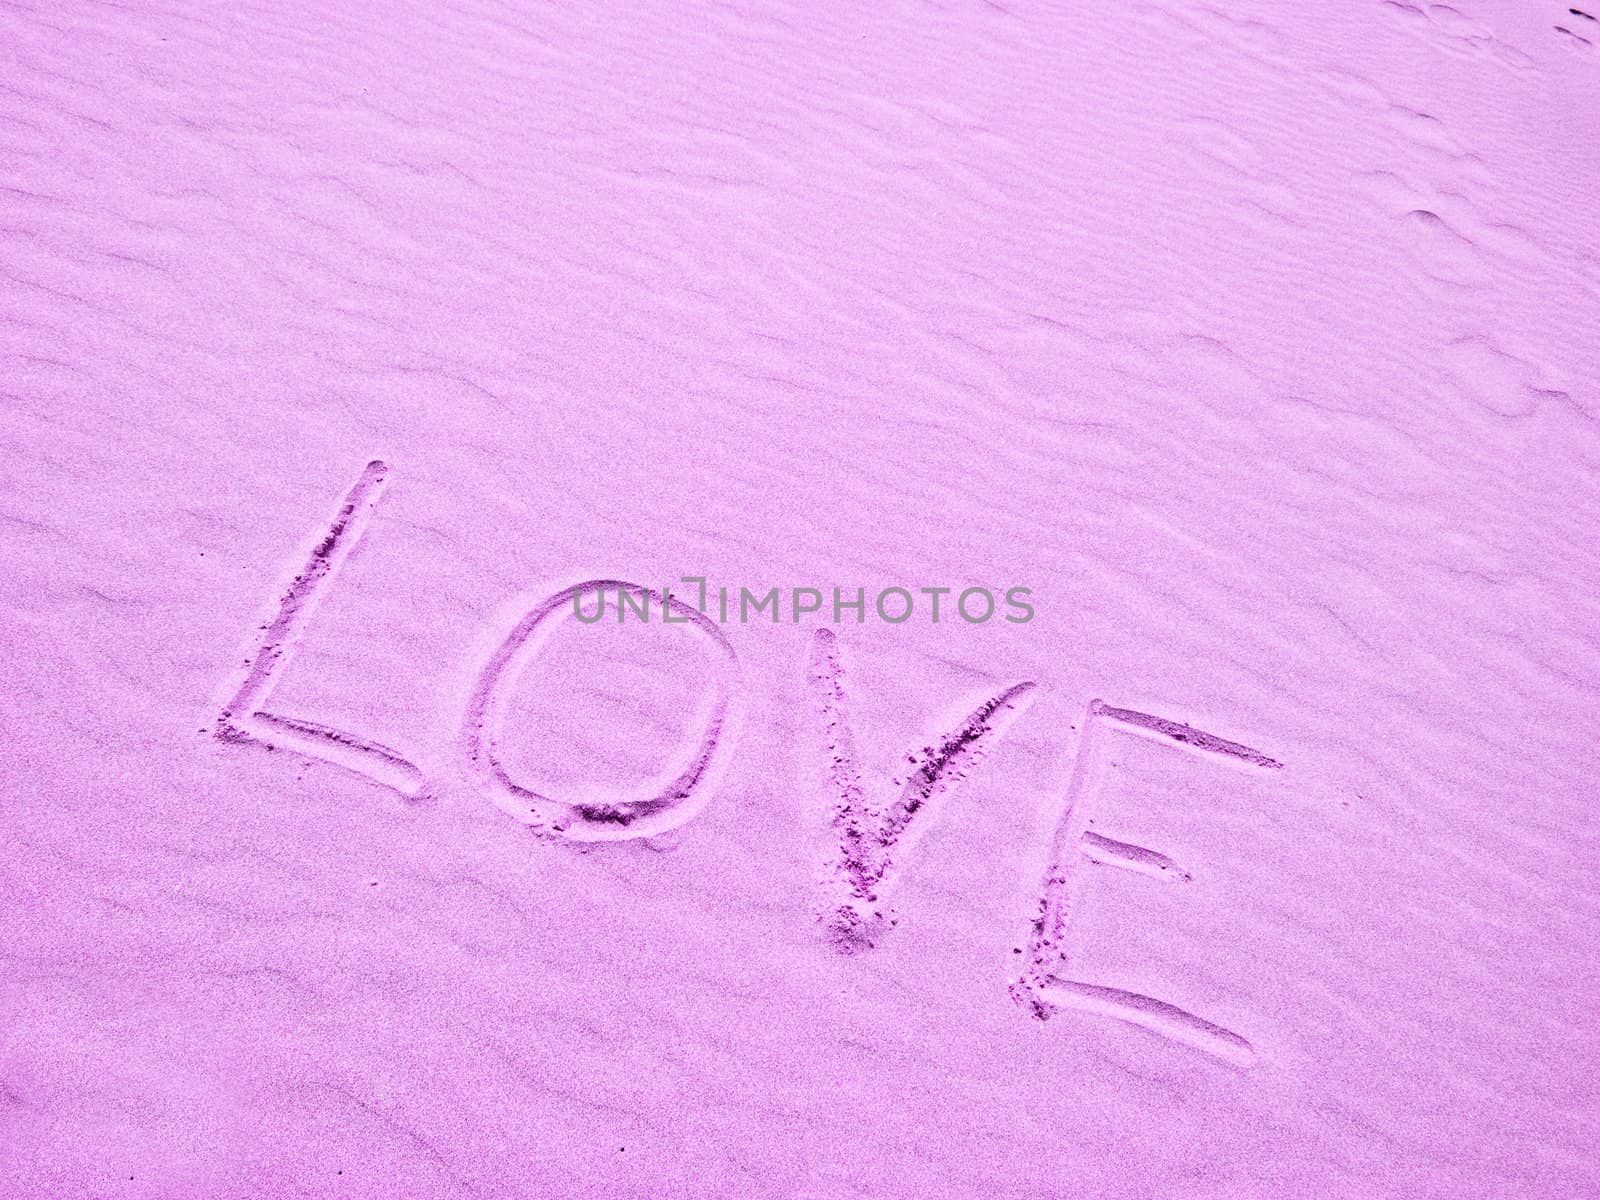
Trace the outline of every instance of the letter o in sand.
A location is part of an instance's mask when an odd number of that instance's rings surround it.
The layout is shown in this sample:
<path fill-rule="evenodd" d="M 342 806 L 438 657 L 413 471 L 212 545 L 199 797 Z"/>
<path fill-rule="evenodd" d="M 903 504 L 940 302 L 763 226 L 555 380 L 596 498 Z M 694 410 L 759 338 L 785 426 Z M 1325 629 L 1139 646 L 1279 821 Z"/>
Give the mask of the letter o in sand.
<path fill-rule="evenodd" d="M 995 600 L 993 595 L 988 589 L 979 587 L 965 589 L 960 595 L 958 601 L 958 607 L 961 617 L 970 623 L 984 623 L 993 615 L 995 608 Z M 981 595 L 986 603 L 986 607 L 981 616 L 975 617 L 968 613 L 968 598 L 974 594 Z"/>
<path fill-rule="evenodd" d="M 471 778 L 500 809 L 546 836 L 580 842 L 617 841 L 652 837 L 684 825 L 704 808 L 731 753 L 739 722 L 741 681 L 737 657 L 722 631 L 699 610 L 637 584 L 611 580 L 590 580 L 569 587 L 527 609 L 486 662 L 469 702 L 463 729 L 463 741 Z M 623 589 L 648 594 L 650 606 L 660 605 L 676 618 L 671 624 L 694 629 L 709 643 L 714 663 L 709 673 L 716 693 L 694 749 L 682 762 L 684 767 L 664 787 L 650 786 L 635 794 L 599 798 L 547 796 L 512 779 L 495 751 L 504 719 L 505 699 L 558 624 L 573 614 L 576 601 L 588 594 Z"/>

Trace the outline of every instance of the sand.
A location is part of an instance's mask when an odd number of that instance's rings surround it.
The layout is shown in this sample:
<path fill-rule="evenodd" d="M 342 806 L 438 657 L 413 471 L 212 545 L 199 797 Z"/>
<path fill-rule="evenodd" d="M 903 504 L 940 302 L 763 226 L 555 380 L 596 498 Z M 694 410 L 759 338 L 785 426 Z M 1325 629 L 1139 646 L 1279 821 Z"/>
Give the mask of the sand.
<path fill-rule="evenodd" d="M 1557 3 L 880 3 L 230 5 L 56 1 L 7 5 L 0 32 L 0 1197 L 498 1197 L 983 1198 L 1576 1197 L 1600 1195 L 1599 755 L 1600 22 Z"/>

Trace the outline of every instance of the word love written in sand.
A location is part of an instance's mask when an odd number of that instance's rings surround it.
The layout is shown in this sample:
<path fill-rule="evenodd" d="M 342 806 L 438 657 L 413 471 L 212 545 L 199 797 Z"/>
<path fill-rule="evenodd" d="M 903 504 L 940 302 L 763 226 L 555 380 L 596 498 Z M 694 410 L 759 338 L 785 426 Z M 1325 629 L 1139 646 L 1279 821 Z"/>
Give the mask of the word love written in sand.
<path fill-rule="evenodd" d="M 528 606 L 490 652 L 470 695 L 462 727 L 460 760 L 476 789 L 514 818 L 553 840 L 589 843 L 654 837 L 686 824 L 705 806 L 731 754 L 742 701 L 737 656 L 720 627 L 703 612 L 666 594 L 623 581 L 593 580 L 571 586 Z M 665 774 L 669 781 L 630 796 L 566 797 L 545 794 L 513 777 L 498 751 L 509 695 L 554 628 L 586 598 L 643 595 L 687 635 L 702 639 L 710 650 L 710 700 L 691 749 Z M 1024 973 L 1010 985 L 1013 997 L 1040 1020 L 1070 1008 L 1130 1022 L 1243 1067 L 1256 1053 L 1245 1037 L 1154 996 L 1074 979 L 1065 949 L 1068 922 L 1086 887 L 1085 863 L 1118 868 L 1171 884 L 1191 878 L 1181 865 L 1157 850 L 1109 839 L 1088 829 L 1090 808 L 1110 729 L 1173 740 L 1197 753 L 1248 768 L 1277 770 L 1282 764 L 1246 746 L 1152 714 L 1111 706 L 1097 699 L 1089 703 L 1027 946 Z M 962 722 L 910 759 L 911 771 L 881 795 L 864 781 L 855 753 L 840 650 L 833 629 L 815 632 L 808 674 L 825 736 L 837 853 L 829 871 L 835 889 L 823 921 L 830 945 L 845 955 L 870 951 L 895 921 L 883 898 L 895 883 L 896 846 L 1001 735 L 1031 698 L 1035 683 L 1019 681 L 980 703 Z M 385 463 L 369 463 L 261 628 L 261 638 L 229 686 L 214 731 L 224 742 L 288 749 L 354 770 L 413 798 L 430 789 L 423 771 L 400 752 L 362 735 L 269 710 L 274 683 L 346 558 L 360 539 L 388 478 Z"/>

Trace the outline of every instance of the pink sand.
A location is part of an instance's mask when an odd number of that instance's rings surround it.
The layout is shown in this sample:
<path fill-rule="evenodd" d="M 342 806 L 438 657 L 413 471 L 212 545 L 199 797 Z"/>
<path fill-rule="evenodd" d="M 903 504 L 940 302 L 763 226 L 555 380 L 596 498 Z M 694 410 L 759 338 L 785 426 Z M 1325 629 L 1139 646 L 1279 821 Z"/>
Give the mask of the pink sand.
<path fill-rule="evenodd" d="M 1600 20 L 1545 1 L 1049 4 L 1008 1 L 546 5 L 525 2 L 238 5 L 32 0 L 0 10 L 0 697 L 0 1198 L 780 1197 L 789 1200 L 1599 1196 L 1600 708 Z M 1032 589 L 1032 620 L 733 619 L 684 609 L 683 575 L 753 589 Z M 677 620 L 575 622 L 565 590 L 595 579 L 674 589 Z"/>

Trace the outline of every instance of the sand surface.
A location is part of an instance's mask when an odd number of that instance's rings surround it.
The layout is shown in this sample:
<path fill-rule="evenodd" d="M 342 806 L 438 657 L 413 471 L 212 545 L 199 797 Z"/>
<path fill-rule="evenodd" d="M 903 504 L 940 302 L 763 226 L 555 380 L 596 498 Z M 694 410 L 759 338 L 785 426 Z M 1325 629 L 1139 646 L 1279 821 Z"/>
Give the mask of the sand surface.
<path fill-rule="evenodd" d="M 7 1199 L 366 1197 L 940 1199 L 1600 1196 L 1600 751 L 1600 217 L 1600 22 L 1558 2 L 910 2 L 225 4 L 31 0 L 0 9 L 0 1195 Z M 779 608 L 738 617 L 739 591 L 777 588 Z M 982 622 L 953 608 L 973 588 L 999 602 Z M 896 587 L 916 605 L 900 623 L 874 609 Z"/>

